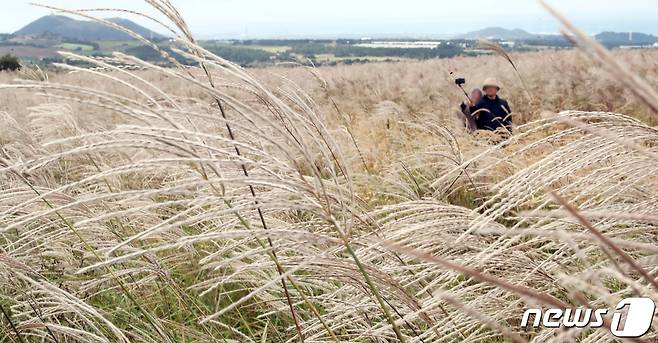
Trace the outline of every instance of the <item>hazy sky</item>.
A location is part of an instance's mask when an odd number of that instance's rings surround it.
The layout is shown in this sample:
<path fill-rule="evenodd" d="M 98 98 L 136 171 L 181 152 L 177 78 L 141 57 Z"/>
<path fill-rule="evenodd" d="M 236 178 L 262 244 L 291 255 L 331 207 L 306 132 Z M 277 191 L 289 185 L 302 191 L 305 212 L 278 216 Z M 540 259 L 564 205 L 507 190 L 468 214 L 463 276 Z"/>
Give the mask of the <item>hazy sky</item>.
<path fill-rule="evenodd" d="M 535 0 L 452 0 L 448 1 L 424 0 L 389 1 L 385 0 L 331 0 L 319 1 L 283 0 L 173 0 L 187 20 L 195 34 L 202 38 L 231 36 L 266 37 L 302 37 L 362 35 L 401 35 L 424 36 L 467 32 L 490 26 L 524 29 L 533 32 L 558 32 L 559 25 Z M 658 0 L 633 0 L 629 1 L 609 0 L 546 0 L 588 33 L 597 33 L 605 30 L 634 31 L 658 34 Z M 34 19 L 53 12 L 46 9 L 37 8 L 22 0 L 0 0 L 13 3 L 0 12 L 0 32 L 14 32 Z M 41 0 L 40 3 L 69 8 L 120 7 L 154 13 L 149 7 L 139 0 Z M 116 16 L 116 14 L 105 14 L 102 16 Z M 146 25 L 153 29 L 158 26 Z"/>

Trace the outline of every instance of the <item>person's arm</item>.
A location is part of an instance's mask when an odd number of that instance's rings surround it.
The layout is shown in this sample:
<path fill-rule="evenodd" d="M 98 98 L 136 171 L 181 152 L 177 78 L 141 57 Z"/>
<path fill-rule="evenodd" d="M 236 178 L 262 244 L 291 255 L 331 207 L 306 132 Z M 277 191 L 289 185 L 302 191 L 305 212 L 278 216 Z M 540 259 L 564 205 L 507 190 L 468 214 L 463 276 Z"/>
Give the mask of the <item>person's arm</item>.
<path fill-rule="evenodd" d="M 471 114 L 474 118 L 476 120 L 478 120 L 480 116 L 480 114 L 478 111 L 482 109 L 482 99 L 475 104 L 470 107 L 469 110 Z M 476 113 L 477 112 L 479 113 Z"/>
<path fill-rule="evenodd" d="M 468 132 L 470 133 L 474 132 L 477 128 L 477 126 L 475 122 L 475 118 L 471 115 L 472 103 L 471 105 L 470 100 L 466 100 L 460 104 L 460 108 L 465 120 L 465 125 L 467 129 Z"/>

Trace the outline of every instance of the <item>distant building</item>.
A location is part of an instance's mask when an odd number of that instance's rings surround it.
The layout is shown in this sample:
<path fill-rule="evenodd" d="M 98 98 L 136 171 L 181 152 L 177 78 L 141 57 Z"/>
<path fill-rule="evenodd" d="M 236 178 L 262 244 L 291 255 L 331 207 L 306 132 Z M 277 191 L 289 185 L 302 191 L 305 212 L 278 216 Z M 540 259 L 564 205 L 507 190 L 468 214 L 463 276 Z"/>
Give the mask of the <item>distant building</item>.
<path fill-rule="evenodd" d="M 434 49 L 443 43 L 439 41 L 373 41 L 369 43 L 364 43 L 356 44 L 356 46 L 364 47 L 369 48 L 395 48 L 418 49 L 416 48 Z"/>
<path fill-rule="evenodd" d="M 658 43 L 655 43 L 651 45 L 622 45 L 618 47 L 621 49 L 645 49 L 658 48 Z"/>

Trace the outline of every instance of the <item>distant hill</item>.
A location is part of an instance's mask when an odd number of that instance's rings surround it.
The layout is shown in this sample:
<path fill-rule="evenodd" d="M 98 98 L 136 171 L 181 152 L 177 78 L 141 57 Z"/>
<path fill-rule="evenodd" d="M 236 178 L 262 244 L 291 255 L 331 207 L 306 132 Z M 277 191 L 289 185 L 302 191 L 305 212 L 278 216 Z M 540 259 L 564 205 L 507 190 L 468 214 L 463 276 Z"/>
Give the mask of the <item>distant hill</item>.
<path fill-rule="evenodd" d="M 484 29 L 470 32 L 456 36 L 455 39 L 467 39 L 471 40 L 481 38 L 491 39 L 514 40 L 518 40 L 533 39 L 537 38 L 537 36 L 521 29 L 512 29 L 512 30 L 499 27 L 489 27 Z"/>
<path fill-rule="evenodd" d="M 107 41 L 114 40 L 118 41 L 125 40 L 132 40 L 133 38 L 125 33 L 115 29 L 96 22 L 77 20 L 66 16 L 50 15 L 38 19 L 19 30 L 13 34 L 17 36 L 27 36 L 40 35 L 46 33 L 54 34 L 63 37 L 85 41 Z M 112 18 L 108 20 L 123 26 L 139 34 L 148 39 L 163 39 L 165 37 L 139 25 L 129 20 L 120 18 Z"/>
<path fill-rule="evenodd" d="M 548 42 L 556 43 L 561 42 L 568 45 L 563 36 L 555 34 L 536 34 L 530 33 L 521 29 L 514 29 L 512 30 L 499 27 L 489 27 L 484 29 L 455 36 L 454 39 L 461 39 L 474 40 L 480 38 L 521 41 L 537 43 Z M 611 48 L 627 45 L 651 45 L 658 42 L 658 36 L 636 32 L 614 32 L 606 31 L 595 35 L 594 38 L 602 44 Z"/>
<path fill-rule="evenodd" d="M 650 45 L 658 42 L 658 36 L 647 34 L 635 32 L 613 32 L 607 31 L 598 34 L 595 36 L 596 40 L 607 46 L 632 45 Z"/>

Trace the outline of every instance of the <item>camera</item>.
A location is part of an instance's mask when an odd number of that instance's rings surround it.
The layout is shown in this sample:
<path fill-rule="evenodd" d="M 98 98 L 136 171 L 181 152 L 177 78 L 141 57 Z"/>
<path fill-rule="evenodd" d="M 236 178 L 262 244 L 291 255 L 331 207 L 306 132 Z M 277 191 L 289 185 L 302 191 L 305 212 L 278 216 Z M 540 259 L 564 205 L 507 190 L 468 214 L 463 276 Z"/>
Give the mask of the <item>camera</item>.
<path fill-rule="evenodd" d="M 462 85 L 466 83 L 466 82 L 465 78 L 456 78 L 455 80 L 455 84 L 458 85 Z"/>

